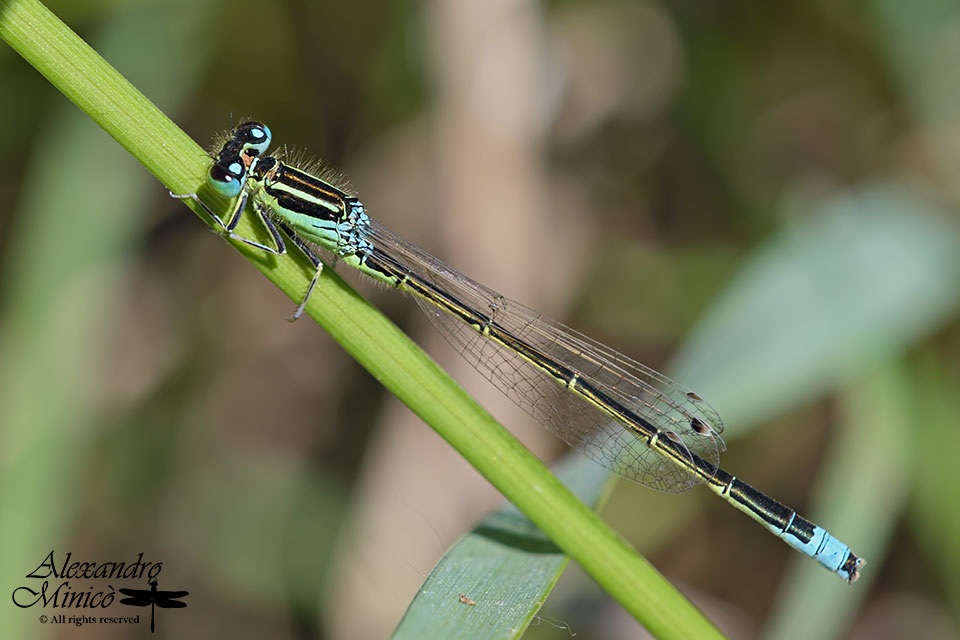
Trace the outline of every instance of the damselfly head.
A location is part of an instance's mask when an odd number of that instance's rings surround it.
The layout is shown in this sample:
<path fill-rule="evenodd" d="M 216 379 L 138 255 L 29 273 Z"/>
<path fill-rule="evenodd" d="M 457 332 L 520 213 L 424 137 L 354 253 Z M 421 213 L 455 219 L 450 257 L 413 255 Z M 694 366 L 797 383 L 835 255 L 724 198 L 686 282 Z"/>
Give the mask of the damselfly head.
<path fill-rule="evenodd" d="M 224 198 L 231 199 L 238 196 L 241 191 L 248 172 L 257 160 L 268 148 L 272 139 L 270 129 L 262 123 L 251 121 L 239 125 L 234 129 L 230 138 L 224 143 L 208 173 L 207 181 L 212 190 Z"/>

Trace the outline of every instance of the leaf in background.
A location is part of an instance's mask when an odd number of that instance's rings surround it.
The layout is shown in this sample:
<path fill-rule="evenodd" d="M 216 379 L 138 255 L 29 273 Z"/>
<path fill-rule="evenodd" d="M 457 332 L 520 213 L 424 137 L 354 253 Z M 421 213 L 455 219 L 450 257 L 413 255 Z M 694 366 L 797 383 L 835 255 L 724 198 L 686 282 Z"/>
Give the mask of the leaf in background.
<path fill-rule="evenodd" d="M 713 404 L 724 418 L 729 433 L 739 435 L 761 421 L 801 405 L 830 389 L 844 376 L 879 357 L 899 353 L 954 314 L 960 295 L 960 233 L 937 208 L 907 191 L 888 184 L 877 184 L 830 200 L 771 239 L 750 258 L 677 355 L 673 375 Z"/>
<path fill-rule="evenodd" d="M 473 531 L 462 538 L 439 561 L 412 602 L 393 635 L 394 640 L 405 638 L 520 638 L 536 613 L 541 607 L 567 565 L 569 558 L 514 506 L 508 504 L 484 519 Z M 611 475 L 606 469 L 575 454 L 566 458 L 557 470 L 559 478 L 585 503 L 596 510 L 604 502 L 612 486 Z M 460 593 L 476 604 L 460 601 Z"/>
<path fill-rule="evenodd" d="M 960 611 L 960 548 L 957 543 L 957 532 L 960 527 L 960 512 L 955 508 L 960 502 L 960 485 L 956 481 L 957 453 L 960 449 L 960 430 L 957 425 L 960 414 L 960 401 L 957 394 L 960 382 L 955 363 L 944 362 L 941 352 L 926 353 L 917 378 L 917 410 L 914 416 L 915 423 L 924 427 L 918 430 L 914 452 L 916 468 L 911 508 L 911 524 L 919 544 L 925 550 L 930 569 L 937 570 L 945 585 L 953 606 L 953 612 Z"/>

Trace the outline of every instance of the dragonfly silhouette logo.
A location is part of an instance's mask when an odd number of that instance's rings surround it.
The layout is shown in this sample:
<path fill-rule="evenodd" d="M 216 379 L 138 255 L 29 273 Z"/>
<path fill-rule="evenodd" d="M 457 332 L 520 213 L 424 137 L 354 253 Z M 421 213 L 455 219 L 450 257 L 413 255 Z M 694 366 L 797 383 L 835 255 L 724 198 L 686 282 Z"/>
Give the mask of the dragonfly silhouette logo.
<path fill-rule="evenodd" d="M 150 628 L 152 634 L 155 630 L 155 608 L 183 608 L 188 605 L 178 599 L 185 597 L 190 592 L 184 591 L 166 591 L 157 589 L 158 583 L 156 579 L 149 580 L 150 589 L 135 589 L 121 588 L 117 590 L 122 594 L 128 596 L 120 600 L 121 604 L 140 607 L 150 606 L 151 612 Z"/>

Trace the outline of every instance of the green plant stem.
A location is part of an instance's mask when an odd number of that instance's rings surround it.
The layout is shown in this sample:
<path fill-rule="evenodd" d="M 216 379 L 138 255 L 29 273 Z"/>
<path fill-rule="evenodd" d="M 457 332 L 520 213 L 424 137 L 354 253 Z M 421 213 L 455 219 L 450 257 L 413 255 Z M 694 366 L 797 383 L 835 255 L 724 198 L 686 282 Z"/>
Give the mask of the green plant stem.
<path fill-rule="evenodd" d="M 346 284 L 332 269 L 324 270 L 306 313 L 332 335 L 358 362 L 447 441 L 630 612 L 656 637 L 719 637 L 719 633 L 699 611 L 572 494 L 537 459 L 450 379 L 419 347 Z M 177 194 L 197 191 L 209 162 L 205 152 L 42 4 L 33 0 L 0 0 L 0 36 L 135 157 L 165 185 Z M 308 261 L 297 253 L 274 260 L 235 242 L 234 246 L 294 301 L 301 297 L 312 275 Z M 248 237 L 258 233 L 245 218 L 237 232 Z"/>

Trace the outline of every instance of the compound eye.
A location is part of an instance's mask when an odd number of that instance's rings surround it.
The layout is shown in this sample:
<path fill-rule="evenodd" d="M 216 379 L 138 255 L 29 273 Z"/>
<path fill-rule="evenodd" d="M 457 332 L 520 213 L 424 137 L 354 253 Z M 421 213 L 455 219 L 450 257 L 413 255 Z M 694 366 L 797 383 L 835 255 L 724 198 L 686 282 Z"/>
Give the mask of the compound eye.
<path fill-rule="evenodd" d="M 266 151 L 270 144 L 272 138 L 270 130 L 266 125 L 256 122 L 248 122 L 237 127 L 234 136 L 235 140 L 241 143 L 243 152 L 253 157 L 258 156 Z"/>
<path fill-rule="evenodd" d="M 242 179 L 244 176 L 244 168 L 242 163 L 237 159 L 224 164 L 219 163 L 215 164 L 210 168 L 207 179 L 209 187 L 224 198 L 231 199 L 235 197 L 239 194 L 242 187 Z"/>

